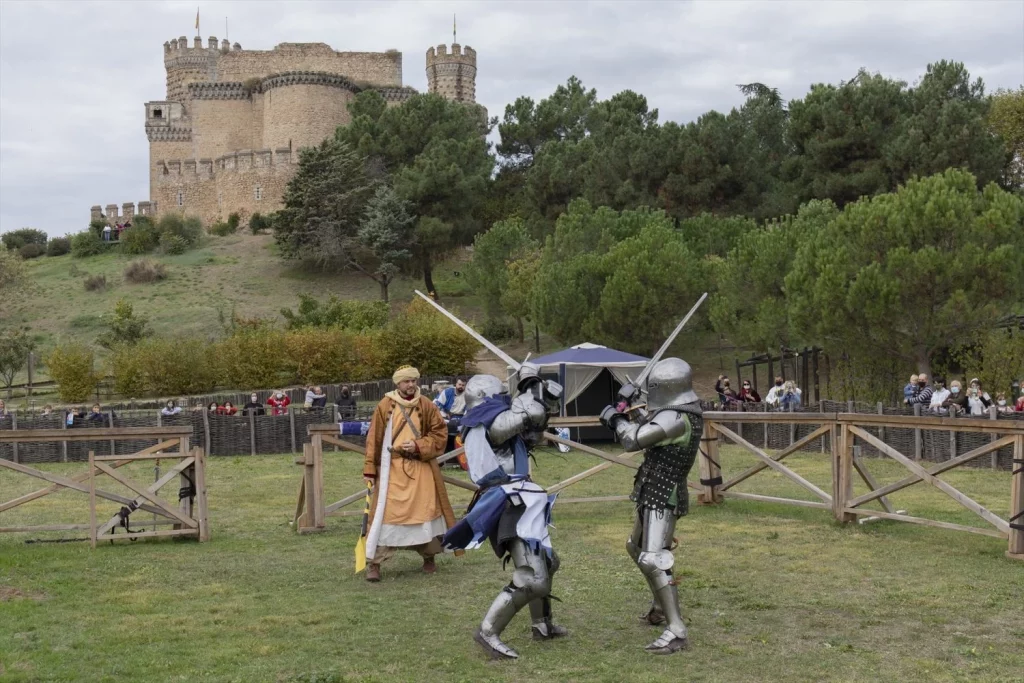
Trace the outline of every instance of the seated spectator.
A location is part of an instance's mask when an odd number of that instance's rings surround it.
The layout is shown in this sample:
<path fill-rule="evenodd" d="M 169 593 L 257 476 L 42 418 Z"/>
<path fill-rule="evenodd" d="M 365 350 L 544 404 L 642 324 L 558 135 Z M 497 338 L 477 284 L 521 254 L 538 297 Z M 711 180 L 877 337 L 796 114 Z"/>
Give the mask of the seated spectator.
<path fill-rule="evenodd" d="M 282 415 L 287 413 L 287 409 L 291 402 L 290 397 L 281 390 L 278 390 L 268 399 L 267 404 L 271 409 L 271 415 Z"/>
<path fill-rule="evenodd" d="M 85 406 L 80 406 L 77 410 L 73 408 L 69 408 L 65 413 L 65 422 L 68 427 L 73 426 L 76 419 L 83 419 L 87 415 Z"/>
<path fill-rule="evenodd" d="M 225 403 L 217 410 L 217 414 L 231 416 L 236 415 L 237 410 L 230 401 L 225 401 Z"/>
<path fill-rule="evenodd" d="M 948 395 L 942 403 L 941 408 L 953 415 L 970 412 L 969 398 L 967 392 L 963 391 L 962 384 L 957 380 L 953 380 L 950 384 Z"/>
<path fill-rule="evenodd" d="M 739 400 L 744 403 L 761 403 L 761 398 L 757 391 L 751 388 L 751 382 L 748 380 L 744 380 L 738 396 Z"/>
<path fill-rule="evenodd" d="M 207 407 L 207 411 L 211 414 L 218 414 L 220 409 L 219 405 L 214 401 L 209 403 Z"/>
<path fill-rule="evenodd" d="M 203 412 L 206 408 L 202 402 L 197 401 L 194 406 L 193 408 L 193 412 L 195 413 L 199 413 Z"/>
<path fill-rule="evenodd" d="M 327 397 L 321 386 L 315 386 L 313 389 L 314 393 L 312 405 L 313 409 L 322 411 L 326 405 Z"/>
<path fill-rule="evenodd" d="M 989 407 L 993 405 L 991 398 L 981 387 L 980 383 L 976 378 L 971 380 L 971 383 L 967 391 L 969 410 L 970 414 L 977 417 L 985 415 Z"/>
<path fill-rule="evenodd" d="M 309 409 L 313 408 L 313 402 L 315 398 L 314 389 L 313 385 L 307 385 L 304 400 L 304 408 Z"/>
<path fill-rule="evenodd" d="M 443 418 L 447 420 L 453 417 L 457 417 L 461 418 L 465 412 L 465 393 L 466 381 L 463 377 L 456 378 L 455 385 L 444 388 L 433 401 L 440 410 Z"/>
<path fill-rule="evenodd" d="M 935 378 L 935 390 L 932 394 L 931 399 L 928 405 L 929 411 L 938 414 L 942 415 L 948 412 L 947 408 L 943 405 L 950 396 L 950 390 L 946 388 L 946 384 L 944 378 Z"/>
<path fill-rule="evenodd" d="M 777 376 L 774 381 L 774 385 L 770 390 L 765 398 L 765 402 L 770 406 L 778 406 L 780 397 L 783 387 L 784 382 L 782 377 Z"/>
<path fill-rule="evenodd" d="M 983 403 L 986 408 L 992 404 L 992 397 L 986 392 L 985 392 L 978 378 L 972 378 L 970 382 L 970 387 L 976 390 L 978 397 Z"/>
<path fill-rule="evenodd" d="M 43 408 L 40 414 L 43 416 L 47 416 L 51 415 L 53 411 L 52 406 L 53 405 L 47 404 L 43 407 Z"/>
<path fill-rule="evenodd" d="M 257 394 L 253 393 L 250 397 L 250 401 L 243 406 L 243 414 L 261 416 L 265 414 L 264 406 L 259 402 Z"/>
<path fill-rule="evenodd" d="M 1005 392 L 999 392 L 996 396 L 996 400 L 997 412 L 1000 413 L 1005 414 L 1013 412 L 1013 407 L 1009 405 L 1006 396 Z"/>
<path fill-rule="evenodd" d="M 800 408 L 801 404 L 801 397 L 802 393 L 800 389 L 796 386 L 794 381 L 788 380 L 784 385 L 778 395 L 778 399 L 779 407 L 784 410 L 796 410 Z"/>
<path fill-rule="evenodd" d="M 181 413 L 181 408 L 177 406 L 174 400 L 168 400 L 165 406 L 161 411 L 161 415 L 166 416 L 170 416 L 177 415 Z"/>
<path fill-rule="evenodd" d="M 909 383 L 903 387 L 904 403 L 909 403 L 910 399 L 914 398 L 918 390 L 918 375 L 912 374 L 910 377 Z"/>
<path fill-rule="evenodd" d="M 101 406 L 98 404 L 94 404 L 91 409 L 91 411 L 85 418 L 86 422 L 103 424 L 107 422 L 106 415 L 101 412 Z"/>
<path fill-rule="evenodd" d="M 339 397 L 336 401 L 336 405 L 338 409 L 339 421 L 351 420 L 356 416 L 357 404 L 356 399 L 351 395 L 351 391 L 349 385 L 343 385 L 340 389 Z"/>
<path fill-rule="evenodd" d="M 929 407 L 934 392 L 928 384 L 928 376 L 922 373 L 918 375 L 917 392 L 911 399 L 904 401 L 909 405 L 921 405 L 925 408 Z"/>

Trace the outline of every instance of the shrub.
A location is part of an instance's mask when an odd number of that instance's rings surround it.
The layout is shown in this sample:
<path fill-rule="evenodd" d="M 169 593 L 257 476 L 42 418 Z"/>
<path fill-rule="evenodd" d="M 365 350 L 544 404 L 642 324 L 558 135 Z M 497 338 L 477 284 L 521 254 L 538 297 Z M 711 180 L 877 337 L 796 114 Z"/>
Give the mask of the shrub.
<path fill-rule="evenodd" d="M 305 384 L 350 381 L 355 377 L 361 364 L 360 349 L 355 343 L 357 335 L 347 331 L 336 329 L 305 328 L 287 333 L 285 337 L 285 354 L 290 368 L 294 371 L 296 380 Z"/>
<path fill-rule="evenodd" d="M 28 228 L 23 228 L 0 235 L 0 241 L 8 250 L 17 251 L 23 247 L 30 244 L 35 244 L 45 248 L 47 240 L 47 234 L 41 230 Z"/>
<path fill-rule="evenodd" d="M 260 234 L 271 229 L 272 227 L 272 215 L 263 216 L 258 212 L 251 214 L 249 222 L 250 231 L 255 235 Z"/>
<path fill-rule="evenodd" d="M 208 229 L 209 233 L 216 236 L 226 236 L 235 232 L 228 223 L 222 222 L 216 222 Z"/>
<path fill-rule="evenodd" d="M 165 395 L 204 393 L 216 388 L 219 372 L 213 346 L 204 340 L 193 338 L 152 338 L 141 342 L 133 347 L 121 347 L 114 358 L 115 385 L 119 376 L 122 384 L 138 392 L 142 391 Z"/>
<path fill-rule="evenodd" d="M 385 330 L 377 335 L 376 349 L 379 356 L 379 370 L 387 375 L 401 364 L 409 364 L 417 367 L 423 375 L 451 375 L 464 373 L 466 364 L 473 359 L 478 347 L 477 342 L 454 324 L 436 311 L 425 302 L 417 300 L 408 306 L 403 313 L 391 321 Z"/>
<path fill-rule="evenodd" d="M 290 309 L 281 309 L 280 313 L 286 320 L 289 329 L 299 329 L 307 327 L 337 327 L 354 331 L 360 331 L 383 328 L 387 324 L 389 316 L 389 304 L 381 301 L 340 300 L 337 296 L 331 295 L 326 302 L 322 302 L 307 294 L 300 294 L 300 302 L 295 313 Z"/>
<path fill-rule="evenodd" d="M 106 289 L 107 285 L 107 280 L 105 275 L 91 275 L 93 276 L 88 276 L 84 279 L 83 284 L 86 291 L 101 291 Z"/>
<path fill-rule="evenodd" d="M 232 212 L 228 217 L 227 223 L 232 233 L 236 232 L 239 226 L 240 222 L 240 215 L 236 212 Z"/>
<path fill-rule="evenodd" d="M 27 243 L 18 249 L 18 253 L 25 260 L 37 258 L 45 255 L 46 251 L 45 246 L 35 243 Z"/>
<path fill-rule="evenodd" d="M 71 241 L 70 237 L 56 237 L 49 240 L 46 252 L 48 256 L 61 256 L 69 253 L 71 249 Z"/>
<path fill-rule="evenodd" d="M 512 340 L 518 338 L 518 329 L 512 321 L 504 318 L 488 318 L 480 330 L 480 334 L 492 342 L 498 342 Z"/>
<path fill-rule="evenodd" d="M 144 316 L 135 314 L 133 305 L 126 299 L 122 298 L 116 303 L 113 313 L 105 316 L 103 320 L 108 329 L 96 340 L 103 348 L 111 349 L 122 346 L 130 346 L 153 334 L 148 326 L 148 318 Z"/>
<path fill-rule="evenodd" d="M 80 258 L 88 257 L 97 255 L 104 252 L 106 246 L 101 237 L 92 231 L 86 231 L 74 235 L 71 239 L 71 253 L 73 257 Z"/>
<path fill-rule="evenodd" d="M 138 259 L 130 263 L 124 270 L 124 278 L 127 282 L 135 284 L 150 283 L 160 281 L 167 277 L 167 269 L 164 264 L 152 261 L 148 259 Z"/>
<path fill-rule="evenodd" d="M 156 247 L 160 239 L 160 234 L 152 222 L 145 217 L 140 217 L 139 221 L 121 233 L 119 240 L 122 253 L 130 255 L 139 255 L 149 253 Z"/>
<path fill-rule="evenodd" d="M 221 371 L 222 384 L 237 388 L 272 387 L 282 381 L 282 375 L 288 367 L 285 351 L 285 339 L 282 331 L 263 327 L 263 328 L 241 331 L 215 345 L 217 364 Z"/>
<path fill-rule="evenodd" d="M 98 237 L 102 237 L 104 229 L 108 224 L 105 220 L 98 219 L 92 220 L 89 224 L 89 231 L 93 233 Z"/>
<path fill-rule="evenodd" d="M 94 355 L 90 348 L 80 343 L 67 343 L 56 348 L 46 356 L 45 361 L 52 379 L 57 382 L 59 399 L 65 402 L 84 402 L 94 391 L 100 379 L 99 374 L 93 371 Z"/>
<path fill-rule="evenodd" d="M 189 246 L 185 239 L 179 235 L 165 233 L 160 238 L 160 247 L 164 254 L 177 255 L 185 253 Z"/>
<path fill-rule="evenodd" d="M 202 234 L 202 224 L 199 218 L 193 217 L 185 217 L 175 214 L 167 214 L 161 217 L 157 225 L 157 229 L 160 235 L 169 234 L 177 235 L 183 238 L 190 247 L 198 243 Z"/>
<path fill-rule="evenodd" d="M 115 391 L 122 396 L 132 398 L 144 396 L 148 389 L 142 354 L 138 352 L 138 346 L 122 346 L 115 349 L 109 361 L 111 374 L 113 378 Z"/>

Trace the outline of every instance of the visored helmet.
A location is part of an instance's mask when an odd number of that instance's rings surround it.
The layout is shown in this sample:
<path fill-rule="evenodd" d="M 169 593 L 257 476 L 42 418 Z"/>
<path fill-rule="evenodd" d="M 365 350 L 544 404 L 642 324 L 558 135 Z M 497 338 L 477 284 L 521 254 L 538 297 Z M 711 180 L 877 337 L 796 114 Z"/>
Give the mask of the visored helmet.
<path fill-rule="evenodd" d="M 647 404 L 649 411 L 671 406 L 682 405 L 699 401 L 698 397 L 692 388 L 692 372 L 688 363 L 678 358 L 668 358 L 660 361 L 654 365 L 647 379 Z"/>
<path fill-rule="evenodd" d="M 470 378 L 466 385 L 465 394 L 466 409 L 469 410 L 482 402 L 485 398 L 502 394 L 507 392 L 505 385 L 500 379 L 492 375 L 480 374 Z"/>

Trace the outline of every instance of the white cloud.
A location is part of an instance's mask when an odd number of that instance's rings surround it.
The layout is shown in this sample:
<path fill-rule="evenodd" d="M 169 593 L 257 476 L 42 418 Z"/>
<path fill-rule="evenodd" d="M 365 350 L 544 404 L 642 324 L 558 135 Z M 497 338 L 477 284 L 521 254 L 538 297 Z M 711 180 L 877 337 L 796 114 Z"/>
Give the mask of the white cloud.
<path fill-rule="evenodd" d="M 478 50 L 478 99 L 496 116 L 520 94 L 542 99 L 574 73 L 605 98 L 627 87 L 645 95 L 662 120 L 690 121 L 709 109 L 726 110 L 743 102 L 735 84 L 759 80 L 778 88 L 787 99 L 802 97 L 812 83 L 846 81 L 862 67 L 913 83 L 930 62 L 945 58 L 962 61 L 992 89 L 1024 83 L 1024 4 L 1016 0 L 753 2 L 324 2 L 204 1 L 200 2 L 202 36 L 224 37 L 224 15 L 228 15 L 231 40 L 253 49 L 269 49 L 279 42 L 325 42 L 337 50 L 378 51 L 394 48 L 402 51 L 405 83 L 425 90 L 424 57 L 427 47 L 451 41 L 452 10 L 458 13 L 459 41 Z M 143 102 L 165 97 L 162 43 L 175 36 L 193 37 L 196 0 L 132 2 L 51 2 L 0 0 L 0 231 L 31 225 L 55 234 L 83 229 L 91 205 L 143 200 L 148 197 L 147 144 L 143 129 Z"/>

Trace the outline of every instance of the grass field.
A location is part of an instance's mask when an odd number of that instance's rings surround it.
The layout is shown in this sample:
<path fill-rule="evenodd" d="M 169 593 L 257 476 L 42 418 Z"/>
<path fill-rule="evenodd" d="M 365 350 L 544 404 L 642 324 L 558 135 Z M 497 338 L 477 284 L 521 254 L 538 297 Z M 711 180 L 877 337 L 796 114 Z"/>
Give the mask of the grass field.
<path fill-rule="evenodd" d="M 660 659 L 641 650 L 658 632 L 637 622 L 648 601 L 644 582 L 623 549 L 632 511 L 628 503 L 556 505 L 553 536 L 563 562 L 555 581 L 555 615 L 571 632 L 570 639 L 549 644 L 530 641 L 527 615 L 516 616 L 505 637 L 523 656 L 518 662 L 487 662 L 469 637 L 491 600 L 510 576 L 487 548 L 440 560 L 436 576 L 421 575 L 416 554 L 401 554 L 385 567 L 383 582 L 370 585 L 351 571 L 359 517 L 329 518 L 326 533 L 299 537 L 288 528 L 301 471 L 288 455 L 253 458 L 213 458 L 208 468 L 212 542 L 142 542 L 89 549 L 86 543 L 25 544 L 26 535 L 5 534 L 0 543 L 0 679 L 6 681 L 803 681 L 1020 681 L 1024 666 L 1024 564 L 1004 558 L 1005 541 L 885 521 L 839 528 L 825 511 L 737 501 L 710 508 L 697 506 L 678 526 L 677 574 L 692 641 L 691 651 Z M 65 492 L 0 515 L 0 524 L 87 522 L 85 495 Z M 958 469 L 943 477 L 1004 518 L 1009 504 L 1009 473 Z M 893 496 L 893 504 L 915 515 L 968 524 L 984 524 L 937 491 L 917 485 Z M 357 458 L 341 453 L 327 455 L 327 497 L 333 501 L 359 488 Z M 550 484 L 595 463 L 589 455 L 541 453 L 535 473 L 537 481 Z M 628 493 L 630 473 L 615 467 L 567 490 L 563 497 Z M 826 489 L 830 478 L 825 457 L 800 453 L 786 460 L 798 472 Z M 740 490 L 804 498 L 792 484 L 766 471 L 742 484 Z M 0 500 L 39 487 L 25 477 L 0 472 Z M 906 474 L 898 465 L 870 459 L 869 468 L 883 484 Z M 727 474 L 752 463 L 731 447 L 721 453 Z M 138 480 L 153 479 L 152 464 L 131 467 Z M 56 471 L 81 471 L 79 464 L 45 466 Z M 146 528 L 146 514 L 137 512 L 132 524 Z"/>

